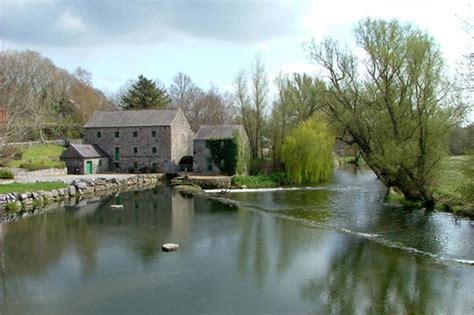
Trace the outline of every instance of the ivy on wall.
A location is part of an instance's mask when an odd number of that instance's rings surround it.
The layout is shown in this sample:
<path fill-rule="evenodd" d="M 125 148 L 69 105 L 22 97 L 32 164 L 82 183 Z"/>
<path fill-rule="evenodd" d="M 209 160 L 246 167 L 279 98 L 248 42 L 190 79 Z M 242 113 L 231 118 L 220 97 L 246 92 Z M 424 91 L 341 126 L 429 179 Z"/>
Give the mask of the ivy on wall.
<path fill-rule="evenodd" d="M 246 173 L 248 166 L 248 148 L 243 143 L 239 134 L 236 132 L 233 138 L 229 139 L 210 139 L 206 141 L 207 146 L 210 152 L 213 163 L 219 169 L 221 173 L 227 175 L 242 174 Z"/>

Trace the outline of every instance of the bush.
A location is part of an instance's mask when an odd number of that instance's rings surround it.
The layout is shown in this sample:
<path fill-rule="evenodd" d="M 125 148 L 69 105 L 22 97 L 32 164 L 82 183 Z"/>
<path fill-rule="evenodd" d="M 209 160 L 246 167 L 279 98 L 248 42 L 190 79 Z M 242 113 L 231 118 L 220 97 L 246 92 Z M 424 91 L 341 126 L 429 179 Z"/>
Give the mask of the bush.
<path fill-rule="evenodd" d="M 14 174 L 7 170 L 0 170 L 0 179 L 14 179 Z"/>
<path fill-rule="evenodd" d="M 11 203 L 7 203 L 5 207 L 6 212 L 11 214 L 15 213 L 19 211 L 21 207 L 20 208 L 16 202 L 9 202 Z"/>
<path fill-rule="evenodd" d="M 238 187 L 242 187 L 244 186 L 248 188 L 259 188 L 276 187 L 286 183 L 286 176 L 282 173 L 275 173 L 269 176 L 265 175 L 249 176 L 236 176 L 238 175 L 232 177 L 232 185 Z"/>

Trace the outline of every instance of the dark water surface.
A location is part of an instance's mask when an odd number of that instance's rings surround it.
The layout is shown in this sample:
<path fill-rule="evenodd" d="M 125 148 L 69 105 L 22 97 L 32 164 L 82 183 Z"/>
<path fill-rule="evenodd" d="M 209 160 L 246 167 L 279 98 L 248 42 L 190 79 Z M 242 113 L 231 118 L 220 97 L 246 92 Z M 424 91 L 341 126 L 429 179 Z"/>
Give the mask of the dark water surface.
<path fill-rule="evenodd" d="M 325 186 L 303 190 L 245 192 L 231 193 L 230 197 L 243 203 L 241 210 L 199 198 L 187 198 L 164 187 L 144 192 L 127 193 L 78 206 L 59 208 L 55 211 L 0 225 L 1 282 L 0 287 L 0 314 L 65 314 L 126 313 L 192 314 L 201 313 L 226 314 L 287 313 L 432 314 L 474 314 L 474 227 L 473 222 L 442 213 L 426 213 L 422 210 L 410 211 L 384 205 L 381 201 L 383 189 L 371 173 L 337 170 L 331 183 Z M 177 253 L 162 253 L 159 246 L 167 241 L 181 244 Z M 125 210 L 110 210 L 110 204 L 124 203 Z"/>

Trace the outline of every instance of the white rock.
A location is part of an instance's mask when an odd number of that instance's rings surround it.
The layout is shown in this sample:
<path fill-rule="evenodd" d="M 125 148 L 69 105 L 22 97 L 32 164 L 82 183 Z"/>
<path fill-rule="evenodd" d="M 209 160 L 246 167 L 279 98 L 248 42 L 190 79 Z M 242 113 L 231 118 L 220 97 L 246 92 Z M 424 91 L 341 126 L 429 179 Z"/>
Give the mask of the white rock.
<path fill-rule="evenodd" d="M 122 205 L 111 205 L 110 208 L 116 210 L 122 209 L 125 207 Z"/>
<path fill-rule="evenodd" d="M 167 243 L 162 245 L 162 251 L 167 252 L 174 252 L 178 250 L 179 249 L 179 245 L 174 243 Z"/>

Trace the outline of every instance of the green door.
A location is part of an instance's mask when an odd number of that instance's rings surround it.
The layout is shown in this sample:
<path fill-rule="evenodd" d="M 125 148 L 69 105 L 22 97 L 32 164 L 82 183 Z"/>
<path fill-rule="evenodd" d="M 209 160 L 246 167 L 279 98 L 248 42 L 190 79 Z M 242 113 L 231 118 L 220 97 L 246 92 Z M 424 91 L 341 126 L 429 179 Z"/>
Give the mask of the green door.
<path fill-rule="evenodd" d="M 86 161 L 86 174 L 92 174 L 92 161 Z"/>
<path fill-rule="evenodd" d="M 114 151 L 114 159 L 115 161 L 119 161 L 120 159 L 120 151 L 119 147 L 116 147 Z"/>

